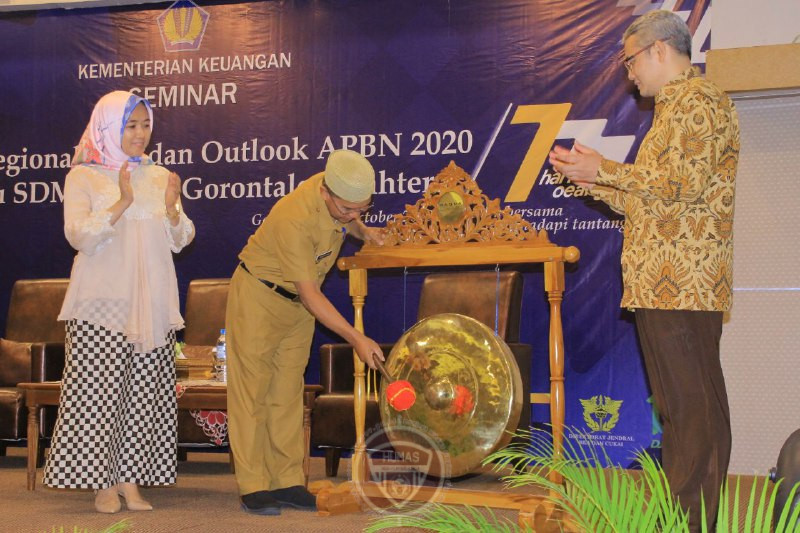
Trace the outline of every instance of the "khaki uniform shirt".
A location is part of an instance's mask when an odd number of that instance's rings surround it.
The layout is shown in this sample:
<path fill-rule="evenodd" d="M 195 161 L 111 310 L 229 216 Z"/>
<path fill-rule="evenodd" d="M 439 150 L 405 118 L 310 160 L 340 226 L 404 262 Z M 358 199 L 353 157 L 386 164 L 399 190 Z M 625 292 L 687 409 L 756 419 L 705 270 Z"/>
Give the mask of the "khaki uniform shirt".
<path fill-rule="evenodd" d="M 621 260 L 624 289 L 621 306 L 631 308 L 725 311 L 731 307 L 732 289 L 734 188 L 740 144 L 737 113 L 728 96 L 712 83 L 700 77 L 698 70 L 692 67 L 663 87 L 656 96 L 653 123 L 645 137 L 633 164 L 625 164 L 603 159 L 592 195 L 610 205 L 612 209 L 625 215 L 624 238 Z"/>
<path fill-rule="evenodd" d="M 318 173 L 303 182 L 294 191 L 277 202 L 256 232 L 250 238 L 238 257 L 256 277 L 273 282 L 296 294 L 295 281 L 316 281 L 320 284 L 335 262 L 345 237 L 346 227 L 331 216 L 319 191 L 323 178 L 323 173 Z"/>

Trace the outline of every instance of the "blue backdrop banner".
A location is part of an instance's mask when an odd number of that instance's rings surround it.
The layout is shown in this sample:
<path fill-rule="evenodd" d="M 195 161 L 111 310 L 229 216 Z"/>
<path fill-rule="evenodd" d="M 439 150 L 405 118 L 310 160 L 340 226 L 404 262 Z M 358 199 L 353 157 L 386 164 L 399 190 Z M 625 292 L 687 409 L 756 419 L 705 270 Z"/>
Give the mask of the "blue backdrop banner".
<path fill-rule="evenodd" d="M 98 97 L 113 89 L 131 90 L 149 99 L 154 108 L 153 159 L 182 176 L 185 212 L 196 222 L 197 239 L 175 259 L 182 295 L 191 279 L 231 276 L 241 248 L 275 202 L 321 168 L 333 149 L 350 148 L 367 156 L 379 174 L 374 209 L 365 217 L 369 225 L 381 225 L 419 198 L 429 181 L 452 160 L 473 175 L 482 151 L 488 154 L 476 178 L 485 195 L 500 199 L 560 245 L 580 248 L 581 261 L 568 267 L 563 312 L 565 339 L 567 424 L 604 446 L 612 460 L 627 465 L 635 449 L 659 447 L 660 430 L 653 416 L 631 315 L 620 308 L 621 284 L 619 260 L 623 220 L 576 188 L 550 167 L 545 156 L 555 142 L 569 147 L 576 138 L 614 159 L 631 161 L 652 119 L 651 103 L 636 96 L 620 61 L 621 34 L 637 15 L 658 6 L 681 13 L 694 33 L 693 58 L 702 65 L 710 24 L 709 0 L 636 1 L 438 0 L 289 1 L 222 3 L 188 1 L 123 8 L 42 11 L 0 15 L 0 245 L 0 332 L 4 330 L 10 288 L 18 278 L 68 277 L 74 253 L 62 235 L 62 193 L 71 155 Z M 371 279 L 365 322 L 367 333 L 381 342 L 391 342 L 413 323 L 423 272 L 411 272 L 404 281 L 402 272 L 386 272 Z M 548 391 L 548 310 L 540 266 L 523 266 L 525 281 L 521 341 L 533 344 L 533 391 Z M 323 289 L 347 317 L 352 317 L 345 275 L 334 268 Z M 318 345 L 333 338 L 321 327 L 317 332 L 306 381 L 319 381 Z M 536 407 L 533 422 L 548 422 L 548 410 Z M 348 243 L 342 254 L 353 254 L 359 243 Z"/>

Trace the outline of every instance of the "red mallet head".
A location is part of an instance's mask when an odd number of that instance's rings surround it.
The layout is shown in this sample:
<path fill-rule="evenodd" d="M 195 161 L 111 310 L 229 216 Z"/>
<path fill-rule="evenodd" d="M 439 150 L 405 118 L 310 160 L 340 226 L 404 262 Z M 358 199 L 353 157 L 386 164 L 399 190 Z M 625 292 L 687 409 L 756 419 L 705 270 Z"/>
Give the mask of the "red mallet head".
<path fill-rule="evenodd" d="M 455 388 L 453 401 L 450 407 L 450 413 L 460 416 L 472 410 L 474 406 L 474 398 L 470 390 L 466 387 L 462 385 L 457 385 Z"/>
<path fill-rule="evenodd" d="M 405 380 L 395 380 L 388 372 L 379 358 L 373 357 L 375 364 L 388 384 L 386 389 L 387 403 L 394 409 L 398 411 L 404 411 L 410 408 L 414 405 L 416 398 L 416 393 L 411 383 Z"/>
<path fill-rule="evenodd" d="M 389 384 L 386 389 L 387 403 L 394 409 L 398 411 L 404 411 L 410 408 L 414 405 L 416 398 L 416 393 L 411 383 L 405 380 L 397 380 Z"/>

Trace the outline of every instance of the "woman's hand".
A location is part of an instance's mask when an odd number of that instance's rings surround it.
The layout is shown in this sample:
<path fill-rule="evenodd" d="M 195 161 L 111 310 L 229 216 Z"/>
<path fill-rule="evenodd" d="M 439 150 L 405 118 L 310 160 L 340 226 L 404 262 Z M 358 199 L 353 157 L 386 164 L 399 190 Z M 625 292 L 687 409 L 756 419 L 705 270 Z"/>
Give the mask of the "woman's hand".
<path fill-rule="evenodd" d="M 128 163 L 126 160 L 119 170 L 118 179 L 118 184 L 120 192 L 120 200 L 122 203 L 123 211 L 133 203 L 134 193 L 131 183 L 131 175 L 128 169 Z"/>
<path fill-rule="evenodd" d="M 181 181 L 177 173 L 171 172 L 169 176 L 165 192 L 165 206 L 168 212 L 175 207 L 180 198 L 180 187 Z"/>
<path fill-rule="evenodd" d="M 171 172 L 168 178 L 167 185 L 165 191 L 165 207 L 167 216 L 173 226 L 177 224 L 180 214 L 179 202 L 180 200 L 180 178 L 176 173 Z"/>
<path fill-rule="evenodd" d="M 121 167 L 118 174 L 118 185 L 120 193 L 120 199 L 107 210 L 112 214 L 109 222 L 112 226 L 115 225 L 127 208 L 133 203 L 134 197 L 134 192 L 131 183 L 131 175 L 128 169 L 128 163 L 126 160 Z"/>

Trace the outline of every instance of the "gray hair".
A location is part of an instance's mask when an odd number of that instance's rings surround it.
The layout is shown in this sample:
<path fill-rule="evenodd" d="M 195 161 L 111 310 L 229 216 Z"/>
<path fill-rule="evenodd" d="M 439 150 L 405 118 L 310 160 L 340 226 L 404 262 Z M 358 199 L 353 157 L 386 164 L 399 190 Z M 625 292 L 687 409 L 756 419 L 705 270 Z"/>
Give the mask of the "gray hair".
<path fill-rule="evenodd" d="M 650 44 L 658 40 L 669 43 L 681 54 L 691 57 L 692 38 L 687 25 L 680 17 L 671 11 L 663 10 L 653 10 L 636 19 L 625 31 L 622 38 L 623 44 L 630 36 L 636 36 L 639 44 Z"/>

